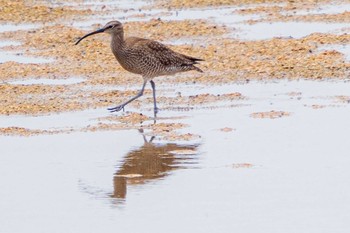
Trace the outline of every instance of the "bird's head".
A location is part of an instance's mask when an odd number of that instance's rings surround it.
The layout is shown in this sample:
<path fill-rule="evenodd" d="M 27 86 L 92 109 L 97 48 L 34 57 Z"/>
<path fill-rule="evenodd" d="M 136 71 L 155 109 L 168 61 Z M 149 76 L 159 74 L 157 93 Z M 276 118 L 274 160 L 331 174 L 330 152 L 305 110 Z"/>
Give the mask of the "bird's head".
<path fill-rule="evenodd" d="M 103 27 L 97 30 L 87 34 L 80 38 L 75 44 L 76 45 L 85 38 L 92 35 L 105 32 L 106 33 L 110 34 L 117 33 L 121 33 L 123 32 L 123 28 L 122 24 L 118 21 L 110 21 Z"/>

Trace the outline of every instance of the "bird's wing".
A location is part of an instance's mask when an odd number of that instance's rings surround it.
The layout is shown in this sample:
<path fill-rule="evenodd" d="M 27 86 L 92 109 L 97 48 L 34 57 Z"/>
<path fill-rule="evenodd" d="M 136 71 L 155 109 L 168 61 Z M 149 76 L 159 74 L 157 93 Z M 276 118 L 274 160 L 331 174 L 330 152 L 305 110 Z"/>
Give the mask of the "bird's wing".
<path fill-rule="evenodd" d="M 134 46 L 138 48 L 145 59 L 149 59 L 153 61 L 151 62 L 156 62 L 161 64 L 165 66 L 171 66 L 192 65 L 198 63 L 196 62 L 202 60 L 200 59 L 199 59 L 184 55 L 176 52 L 172 50 L 163 44 L 156 41 L 144 39 L 140 39 L 139 41 L 134 44 Z"/>

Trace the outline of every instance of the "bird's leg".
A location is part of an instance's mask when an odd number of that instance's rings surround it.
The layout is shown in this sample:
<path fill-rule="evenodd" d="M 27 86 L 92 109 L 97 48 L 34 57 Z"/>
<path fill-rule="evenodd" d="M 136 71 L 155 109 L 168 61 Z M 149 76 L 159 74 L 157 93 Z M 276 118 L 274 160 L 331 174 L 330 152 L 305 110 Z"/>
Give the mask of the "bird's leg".
<path fill-rule="evenodd" d="M 142 88 L 137 95 L 125 102 L 124 103 L 112 108 L 108 108 L 109 111 L 112 112 L 116 112 L 122 110 L 120 109 L 124 109 L 125 106 L 136 99 L 142 96 L 143 94 L 146 83 L 146 80 L 143 84 Z"/>
<path fill-rule="evenodd" d="M 153 143 L 152 142 L 155 138 L 155 136 L 152 136 L 150 140 L 149 139 L 149 143 Z"/>
<path fill-rule="evenodd" d="M 157 108 L 156 99 L 156 95 L 155 84 L 153 80 L 150 81 L 152 87 L 153 93 L 154 108 L 154 111 L 155 115 L 157 114 L 159 109 Z"/>
<path fill-rule="evenodd" d="M 140 133 L 141 133 L 143 137 L 144 143 L 148 143 L 148 142 L 145 135 L 144 134 L 144 130 L 142 128 L 138 130 L 139 132 Z"/>

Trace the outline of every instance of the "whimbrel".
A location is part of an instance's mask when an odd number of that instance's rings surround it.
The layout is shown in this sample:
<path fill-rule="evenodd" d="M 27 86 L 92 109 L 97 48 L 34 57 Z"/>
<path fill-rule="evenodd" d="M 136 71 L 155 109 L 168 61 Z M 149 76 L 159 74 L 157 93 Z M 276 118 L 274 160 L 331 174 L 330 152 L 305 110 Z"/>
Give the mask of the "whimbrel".
<path fill-rule="evenodd" d="M 194 70 L 200 72 L 204 72 L 194 65 L 203 60 L 175 52 L 161 43 L 153 40 L 146 39 L 135 37 L 124 38 L 124 33 L 122 24 L 118 21 L 110 21 L 102 28 L 87 34 L 80 38 L 76 43 L 76 45 L 85 38 L 92 35 L 105 32 L 111 35 L 111 49 L 117 60 L 124 69 L 130 72 L 141 75 L 144 81 L 141 89 L 138 94 L 127 101 L 113 108 L 107 108 L 112 112 L 116 112 L 121 110 L 128 104 L 143 95 L 144 89 L 148 80 L 150 83 L 153 91 L 154 111 L 155 117 L 158 110 L 156 100 L 156 95 L 155 84 L 153 80 L 156 76 L 171 75 L 180 72 Z"/>

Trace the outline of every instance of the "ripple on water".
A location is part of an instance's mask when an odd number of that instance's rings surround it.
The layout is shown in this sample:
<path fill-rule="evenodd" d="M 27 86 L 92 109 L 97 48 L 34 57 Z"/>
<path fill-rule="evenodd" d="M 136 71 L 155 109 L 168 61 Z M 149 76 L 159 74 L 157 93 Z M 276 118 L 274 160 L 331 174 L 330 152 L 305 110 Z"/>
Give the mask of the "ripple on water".
<path fill-rule="evenodd" d="M 54 59 L 50 58 L 26 56 L 21 53 L 6 52 L 0 51 L 0 63 L 9 62 L 15 62 L 25 64 L 35 64 L 50 63 L 54 61 Z"/>
<path fill-rule="evenodd" d="M 86 80 L 87 79 L 82 78 L 78 78 L 60 79 L 55 79 L 42 78 L 38 79 L 25 79 L 8 82 L 9 84 L 18 85 L 66 85 L 77 84 L 82 82 Z"/>
<path fill-rule="evenodd" d="M 5 32 L 13 31 L 24 30 L 28 30 L 35 29 L 40 27 L 40 24 L 0 24 L 0 33 Z"/>

